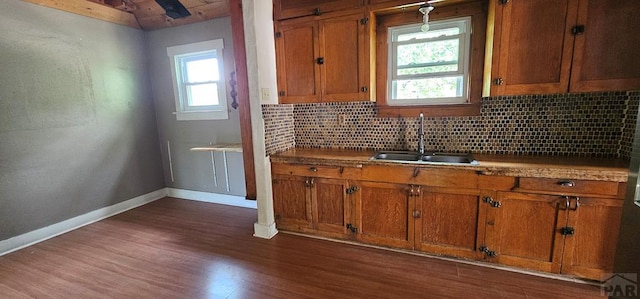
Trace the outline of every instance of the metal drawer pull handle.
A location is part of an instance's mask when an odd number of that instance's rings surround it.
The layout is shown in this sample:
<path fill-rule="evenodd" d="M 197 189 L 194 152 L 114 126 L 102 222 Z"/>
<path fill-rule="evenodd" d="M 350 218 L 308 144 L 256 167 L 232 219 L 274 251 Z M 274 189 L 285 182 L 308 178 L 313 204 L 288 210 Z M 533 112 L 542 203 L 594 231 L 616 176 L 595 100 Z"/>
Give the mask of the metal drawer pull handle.
<path fill-rule="evenodd" d="M 572 181 L 562 181 L 558 182 L 558 185 L 565 187 L 574 187 L 575 185 L 576 184 Z"/>
<path fill-rule="evenodd" d="M 569 210 L 575 211 L 578 210 L 578 209 L 580 205 L 580 198 L 578 197 L 574 197 L 575 201 L 575 205 L 573 207 L 569 206 Z"/>
<path fill-rule="evenodd" d="M 309 170 L 313 172 L 317 172 L 319 170 L 315 167 L 310 167 Z"/>

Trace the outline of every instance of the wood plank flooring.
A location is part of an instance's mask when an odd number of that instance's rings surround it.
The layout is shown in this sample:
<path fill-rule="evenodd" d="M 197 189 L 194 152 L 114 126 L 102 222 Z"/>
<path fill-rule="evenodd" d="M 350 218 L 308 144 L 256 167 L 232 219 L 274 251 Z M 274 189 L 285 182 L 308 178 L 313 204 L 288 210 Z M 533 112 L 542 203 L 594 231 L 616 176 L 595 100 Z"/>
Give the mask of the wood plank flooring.
<path fill-rule="evenodd" d="M 144 206 L 87 226 L 13 253 L 0 257 L 0 298 L 595 298 L 600 295 L 597 287 L 424 257 L 285 234 L 280 234 L 268 241 L 252 236 L 256 210 L 169 198 L 165 198 Z"/>

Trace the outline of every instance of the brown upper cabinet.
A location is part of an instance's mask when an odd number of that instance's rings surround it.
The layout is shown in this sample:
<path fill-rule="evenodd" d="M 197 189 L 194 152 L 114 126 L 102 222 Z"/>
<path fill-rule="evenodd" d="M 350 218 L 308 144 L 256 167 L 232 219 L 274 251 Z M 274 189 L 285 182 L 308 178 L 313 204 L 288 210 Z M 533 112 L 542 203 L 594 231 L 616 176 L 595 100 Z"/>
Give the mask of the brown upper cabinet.
<path fill-rule="evenodd" d="M 582 0 L 579 6 L 578 23 L 585 26 L 584 33 L 576 36 L 575 42 L 572 72 L 570 86 L 570 92 L 587 91 L 616 90 L 635 90 L 640 88 L 640 52 L 635 50 L 640 44 L 640 35 L 637 30 L 640 26 L 640 1 L 608 0 Z"/>
<path fill-rule="evenodd" d="M 316 0 L 282 0 L 278 1 L 275 1 L 274 9 L 275 19 L 280 20 L 314 15 L 317 16 L 330 12 L 354 8 L 362 7 L 364 0 L 324 0 L 320 1 Z"/>
<path fill-rule="evenodd" d="M 493 32 L 493 43 L 488 42 L 488 50 L 492 45 L 491 63 L 484 64 L 491 68 L 490 78 L 485 78 L 485 94 L 499 95 L 581 92 L 613 90 L 630 90 L 640 88 L 640 52 L 632 51 L 633 45 L 640 43 L 640 36 L 634 31 L 640 24 L 640 1 L 603 0 L 490 0 L 489 33 Z"/>
<path fill-rule="evenodd" d="M 351 101 L 364 101 L 370 98 L 368 25 L 369 21 L 362 9 L 355 13 L 329 13 L 320 17 L 309 17 L 276 22 L 276 51 L 279 103 L 328 102 Z"/>

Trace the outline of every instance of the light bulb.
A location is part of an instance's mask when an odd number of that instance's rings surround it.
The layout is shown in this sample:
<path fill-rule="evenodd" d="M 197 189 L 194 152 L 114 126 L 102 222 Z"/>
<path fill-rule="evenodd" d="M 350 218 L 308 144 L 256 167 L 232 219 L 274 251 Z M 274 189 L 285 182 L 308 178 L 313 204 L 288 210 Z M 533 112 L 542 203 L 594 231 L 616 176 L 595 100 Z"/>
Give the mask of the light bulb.
<path fill-rule="evenodd" d="M 425 4 L 421 5 L 419 9 L 419 10 L 423 15 L 423 24 L 421 27 L 421 31 L 423 32 L 427 32 L 429 29 L 428 21 L 429 19 L 429 13 L 435 8 L 429 4 L 425 2 Z"/>

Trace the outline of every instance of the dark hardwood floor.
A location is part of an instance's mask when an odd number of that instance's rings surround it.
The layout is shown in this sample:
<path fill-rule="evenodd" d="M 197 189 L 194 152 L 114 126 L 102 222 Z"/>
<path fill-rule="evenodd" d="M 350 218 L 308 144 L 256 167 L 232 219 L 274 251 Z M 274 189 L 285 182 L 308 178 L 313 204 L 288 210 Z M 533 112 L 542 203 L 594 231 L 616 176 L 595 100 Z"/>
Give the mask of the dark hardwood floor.
<path fill-rule="evenodd" d="M 0 257 L 0 298 L 594 298 L 600 295 L 597 287 L 424 257 L 285 234 L 280 234 L 269 241 L 252 237 L 255 210 L 169 198 L 165 198 L 4 256 Z"/>

